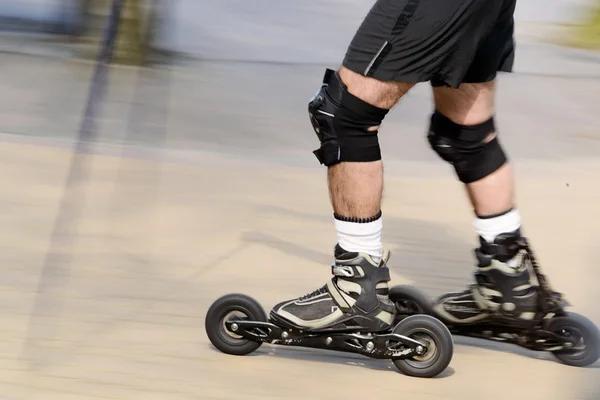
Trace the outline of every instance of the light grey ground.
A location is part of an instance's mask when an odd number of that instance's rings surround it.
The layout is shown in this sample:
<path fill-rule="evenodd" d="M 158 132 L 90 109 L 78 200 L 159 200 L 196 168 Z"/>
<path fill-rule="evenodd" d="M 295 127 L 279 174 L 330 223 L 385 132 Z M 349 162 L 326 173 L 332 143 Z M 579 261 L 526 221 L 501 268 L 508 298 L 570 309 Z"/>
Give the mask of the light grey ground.
<path fill-rule="evenodd" d="M 191 61 L 168 70 L 147 71 L 119 68 L 112 71 L 107 101 L 99 118 L 96 154 L 82 157 L 92 171 L 85 182 L 75 241 L 63 237 L 59 248 L 73 257 L 45 260 L 70 161 L 69 149 L 76 134 L 88 88 L 91 65 L 61 59 L 9 53 L 0 54 L 0 179 L 3 183 L 0 246 L 4 267 L 0 287 L 0 395 L 12 399 L 307 399 L 356 399 L 390 397 L 413 399 L 457 399 L 461 398 L 598 399 L 598 368 L 574 369 L 511 347 L 458 338 L 454 361 L 443 379 L 419 380 L 398 375 L 387 362 L 325 352 L 265 347 L 253 356 L 239 358 L 222 355 L 210 346 L 204 332 L 204 314 L 212 301 L 227 292 L 243 292 L 257 298 L 267 309 L 277 301 L 312 290 L 328 278 L 331 248 L 335 242 L 323 171 L 310 153 L 317 143 L 306 117 L 306 102 L 317 89 L 325 66 L 335 67 L 359 16 L 353 9 L 338 15 L 331 40 L 317 32 L 285 31 L 268 43 L 260 31 L 245 31 L 242 18 L 237 39 L 219 33 L 216 14 L 212 25 L 203 20 L 215 41 L 203 43 L 205 61 Z M 598 268 L 600 141 L 600 55 L 541 44 L 525 35 L 519 51 L 515 74 L 500 76 L 498 115 L 501 134 L 518 172 L 518 197 L 526 229 L 553 284 L 573 302 L 576 310 L 600 323 L 597 292 Z M 465 194 L 445 165 L 427 148 L 424 136 L 431 107 L 428 86 L 420 85 L 391 114 L 380 134 L 386 162 L 385 242 L 392 250 L 393 283 L 413 283 L 433 296 L 470 283 L 474 239 Z M 337 8 L 311 6 L 279 6 L 290 22 L 318 13 L 323 18 Z M 259 17 L 238 2 L 235 9 L 248 20 Z M 291 50 L 279 53 L 283 42 Z"/>

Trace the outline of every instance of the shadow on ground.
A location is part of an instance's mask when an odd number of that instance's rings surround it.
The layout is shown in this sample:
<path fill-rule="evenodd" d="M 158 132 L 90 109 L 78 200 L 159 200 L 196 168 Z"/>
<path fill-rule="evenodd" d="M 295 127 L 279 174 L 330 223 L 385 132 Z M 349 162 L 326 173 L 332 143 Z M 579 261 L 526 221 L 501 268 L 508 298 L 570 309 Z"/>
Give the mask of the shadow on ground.
<path fill-rule="evenodd" d="M 385 216 L 385 242 L 391 244 L 392 257 L 389 266 L 392 271 L 411 281 L 416 286 L 430 295 L 435 296 L 453 290 L 460 289 L 471 282 L 471 275 L 474 265 L 472 252 L 473 244 L 461 239 L 449 226 L 415 219 L 401 218 Z M 288 254 L 327 266 L 331 263 L 332 254 L 310 249 L 264 232 L 246 231 L 243 237 L 244 242 L 261 244 Z M 296 211 L 279 206 L 261 206 L 254 209 L 256 213 L 271 217 L 294 218 L 301 220 L 309 220 L 325 223 L 331 223 L 331 229 L 334 229 L 330 216 Z M 333 249 L 333 242 L 329 248 Z"/>
<path fill-rule="evenodd" d="M 386 371 L 400 373 L 395 367 L 391 361 L 372 359 L 359 355 L 318 349 L 298 348 L 271 346 L 265 345 L 260 349 L 245 357 L 260 357 L 265 356 L 305 361 L 326 363 L 340 365 L 345 365 L 371 369 L 378 371 Z M 433 379 L 442 379 L 453 376 L 455 371 L 452 367 L 448 367 L 445 371 Z M 218 351 L 210 345 L 211 351 Z"/>

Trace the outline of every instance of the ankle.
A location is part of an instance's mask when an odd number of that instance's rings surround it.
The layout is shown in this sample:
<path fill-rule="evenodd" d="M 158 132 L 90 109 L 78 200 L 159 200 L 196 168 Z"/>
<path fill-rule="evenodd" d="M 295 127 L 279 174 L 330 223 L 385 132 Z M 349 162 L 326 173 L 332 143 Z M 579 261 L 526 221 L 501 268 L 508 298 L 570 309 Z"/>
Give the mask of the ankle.
<path fill-rule="evenodd" d="M 359 218 L 342 216 L 334 213 L 334 221 L 339 243 L 336 247 L 336 254 L 339 247 L 346 252 L 361 253 L 367 254 L 373 258 L 375 262 L 379 262 L 383 254 L 382 235 L 383 226 L 382 221 L 382 214 L 381 211 L 376 215 L 369 218 Z"/>
<path fill-rule="evenodd" d="M 519 211 L 516 209 L 512 208 L 504 212 L 493 215 L 489 215 L 485 216 L 477 215 L 473 225 L 478 235 L 487 243 L 491 244 L 495 243 L 496 239 L 500 239 L 504 235 L 514 236 L 512 234 L 519 231 L 521 226 L 521 217 Z"/>

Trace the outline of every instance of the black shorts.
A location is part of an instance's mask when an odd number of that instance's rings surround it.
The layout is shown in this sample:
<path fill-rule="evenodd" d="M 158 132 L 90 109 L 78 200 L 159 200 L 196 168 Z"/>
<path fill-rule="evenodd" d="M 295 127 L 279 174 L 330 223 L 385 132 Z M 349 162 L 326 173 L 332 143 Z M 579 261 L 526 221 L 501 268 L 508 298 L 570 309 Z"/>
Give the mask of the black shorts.
<path fill-rule="evenodd" d="M 345 55 L 343 65 L 354 72 L 380 80 L 414 83 L 431 81 L 432 85 L 457 87 L 462 83 L 480 83 L 494 80 L 498 71 L 512 72 L 515 48 L 514 37 L 514 13 L 516 0 L 377 0 L 357 31 Z"/>

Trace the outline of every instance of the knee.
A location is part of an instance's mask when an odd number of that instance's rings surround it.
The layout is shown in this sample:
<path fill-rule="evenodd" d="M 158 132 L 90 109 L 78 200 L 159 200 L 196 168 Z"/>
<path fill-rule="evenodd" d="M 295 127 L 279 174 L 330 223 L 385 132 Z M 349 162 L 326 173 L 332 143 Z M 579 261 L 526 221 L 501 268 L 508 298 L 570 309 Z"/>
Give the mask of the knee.
<path fill-rule="evenodd" d="M 468 184 L 484 178 L 499 169 L 507 162 L 507 158 L 496 134 L 495 122 L 493 116 L 482 123 L 474 125 L 463 125 L 453 122 L 437 110 L 432 114 L 428 138 L 429 144 L 436 153 L 444 160 L 452 164 L 461 182 Z"/>
<path fill-rule="evenodd" d="M 320 89 L 311 100 L 308 105 L 309 118 L 315 132 L 321 144 L 320 148 L 313 152 L 321 164 L 329 166 L 342 162 L 367 162 L 381 160 L 381 154 L 378 139 L 378 128 L 389 110 L 372 105 L 349 92 L 347 87 L 341 80 L 337 72 L 327 69 Z"/>

